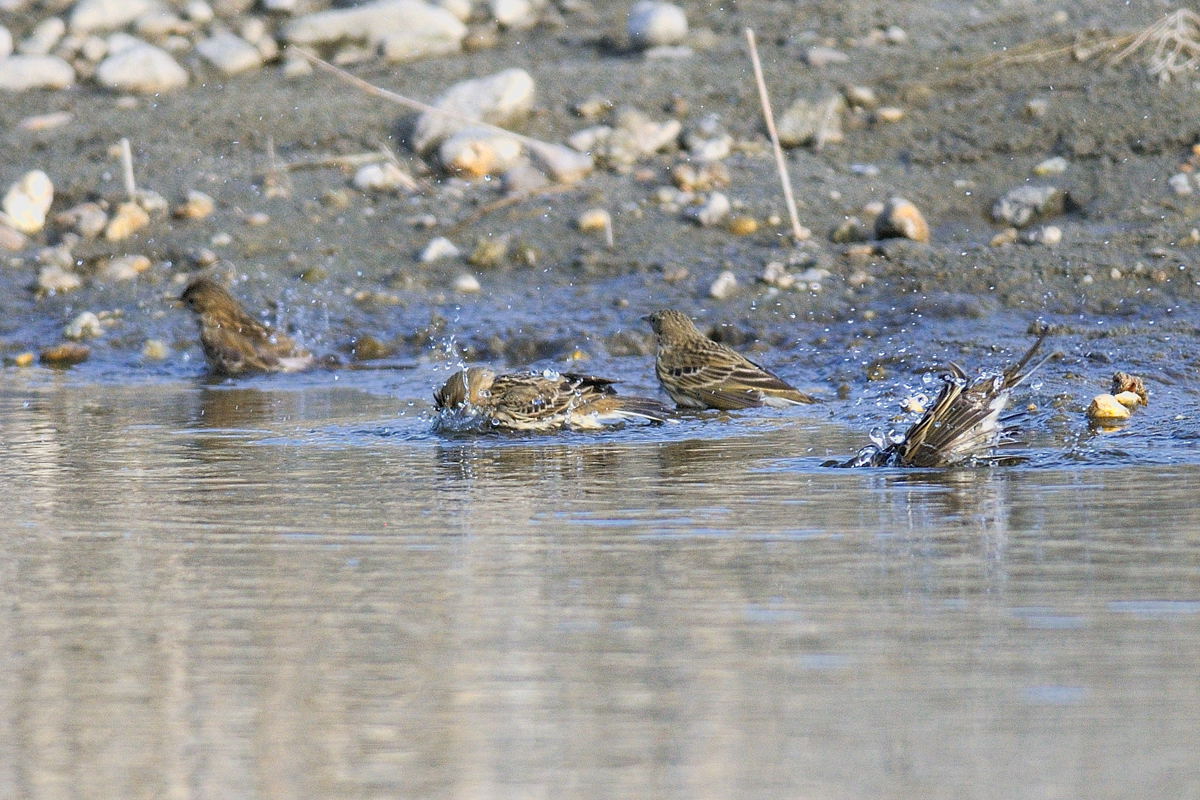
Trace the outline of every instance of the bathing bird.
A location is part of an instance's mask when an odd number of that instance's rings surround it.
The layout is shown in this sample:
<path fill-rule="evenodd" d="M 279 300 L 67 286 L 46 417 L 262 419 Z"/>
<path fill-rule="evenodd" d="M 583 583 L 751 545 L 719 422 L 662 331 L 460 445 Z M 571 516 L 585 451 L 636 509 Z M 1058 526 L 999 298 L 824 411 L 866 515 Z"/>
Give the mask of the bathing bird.
<path fill-rule="evenodd" d="M 947 467 L 988 456 L 996 446 L 1011 440 L 1012 428 L 1000 417 L 1010 398 L 1010 393 L 1055 354 L 1050 354 L 1035 363 L 1031 363 L 1050 329 L 1044 326 L 1036 341 L 1017 362 L 1002 372 L 986 372 L 972 380 L 959 365 L 951 363 L 949 372 L 942 376 L 942 386 L 935 400 L 905 432 L 889 441 L 875 442 L 861 449 L 855 457 L 841 466 L 857 467 L 874 466 Z"/>
<path fill-rule="evenodd" d="M 256 373 L 291 372 L 307 369 L 313 364 L 313 356 L 284 334 L 269 328 L 248 314 L 238 301 L 221 285 L 209 278 L 202 277 L 191 281 L 179 298 L 179 302 L 196 314 L 202 346 L 210 372 L 217 375 L 234 376 Z"/>
<path fill-rule="evenodd" d="M 443 414 L 438 420 L 477 420 L 494 430 L 546 432 L 565 428 L 589 430 L 599 429 L 609 424 L 631 421 L 664 422 L 675 418 L 672 410 L 654 399 L 618 395 L 613 387 L 615 381 L 594 376 L 569 373 L 525 371 L 500 375 L 488 367 L 473 366 L 455 373 L 434 394 L 435 407 Z"/>
<path fill-rule="evenodd" d="M 677 310 L 661 309 L 642 318 L 649 323 L 657 338 L 658 345 L 655 370 L 662 387 L 680 407 L 729 410 L 764 406 L 781 407 L 819 402 L 816 398 L 797 390 L 774 373 L 724 345 L 712 340 L 699 331 L 687 316 Z"/>

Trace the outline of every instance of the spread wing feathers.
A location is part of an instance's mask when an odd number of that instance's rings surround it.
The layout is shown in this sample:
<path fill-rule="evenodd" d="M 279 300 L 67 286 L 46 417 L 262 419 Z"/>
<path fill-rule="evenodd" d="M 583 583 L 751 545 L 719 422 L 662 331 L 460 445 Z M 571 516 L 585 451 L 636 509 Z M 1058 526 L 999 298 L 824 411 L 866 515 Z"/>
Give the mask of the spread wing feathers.
<path fill-rule="evenodd" d="M 789 405 L 816 402 L 813 398 L 797 390 L 771 371 L 718 343 L 707 341 L 702 345 L 684 348 L 673 348 L 660 354 L 656 362 L 656 372 L 662 385 L 677 403 L 684 406 L 729 410 L 770 405 Z"/>
<path fill-rule="evenodd" d="M 1039 368 L 1052 356 L 1047 356 L 1030 366 L 1032 360 L 1047 334 L 1045 328 L 1030 348 L 1018 362 L 999 374 L 983 375 L 972 383 L 959 365 L 951 364 L 951 373 L 943 377 L 943 386 L 934 402 L 917 421 L 896 441 L 887 445 L 872 444 L 862 450 L 847 466 L 878 466 L 889 465 L 927 467 L 949 466 L 984 455 L 1003 440 L 1009 431 L 1001 417 L 1011 390 Z"/>

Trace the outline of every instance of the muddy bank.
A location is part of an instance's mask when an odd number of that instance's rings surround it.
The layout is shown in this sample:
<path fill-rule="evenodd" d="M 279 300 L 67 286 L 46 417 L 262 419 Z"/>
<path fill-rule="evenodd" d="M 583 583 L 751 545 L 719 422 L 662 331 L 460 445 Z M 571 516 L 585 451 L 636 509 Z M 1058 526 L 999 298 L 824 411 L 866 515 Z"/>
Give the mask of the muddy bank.
<path fill-rule="evenodd" d="M 985 340 L 991 318 L 1002 315 L 1017 329 L 1039 314 L 1088 320 L 1118 317 L 1136 334 L 1148 320 L 1177 335 L 1195 336 L 1198 194 L 1178 195 L 1167 186 L 1200 138 L 1194 74 L 1164 85 L 1149 77 L 1139 57 L 1114 65 L 1065 53 L 1026 63 L 997 61 L 997 54 L 1039 40 L 1047 51 L 1081 36 L 1097 39 L 1141 28 L 1155 16 L 1134 8 L 1010 11 L 997 4 L 924 12 L 924 4 L 766 4 L 683 3 L 691 25 L 688 57 L 649 58 L 628 48 L 624 4 L 562 4 L 531 30 L 496 30 L 487 47 L 396 66 L 374 58 L 349 67 L 357 76 L 410 97 L 430 100 L 457 81 L 520 65 L 536 81 L 536 104 L 519 132 L 557 143 L 590 124 L 573 110 L 596 97 L 690 129 L 712 114 L 735 141 L 724 192 L 758 230 L 737 236 L 727 226 L 699 227 L 684 210 L 655 199 L 688 154 L 674 144 L 621 170 L 599 169 L 578 184 L 506 202 L 500 179 L 456 179 L 408 146 L 414 115 L 319 73 L 289 78 L 276 62 L 249 74 L 224 77 L 195 57 L 180 56 L 195 76 L 186 88 L 150 96 L 113 92 L 85 82 L 71 89 L 10 94 L 0 112 L 5 152 L 0 181 L 6 187 L 30 169 L 43 168 L 55 182 L 54 212 L 91 199 L 117 204 L 124 196 L 113 143 L 130 138 L 138 183 L 175 203 L 192 189 L 212 196 L 216 212 L 203 220 L 160 219 L 125 241 L 86 240 L 70 249 L 85 285 L 67 294 L 38 295 L 39 250 L 57 243 L 61 233 L 50 227 L 6 259 L 0 278 L 0 348 L 8 355 L 49 344 L 79 311 L 116 310 L 121 319 L 90 345 L 99 354 L 135 356 L 152 337 L 169 343 L 169 359 L 194 350 L 192 322 L 166 304 L 184 276 L 203 266 L 234 276 L 238 294 L 316 347 L 348 354 L 368 334 L 392 354 L 415 355 L 436 348 L 513 362 L 563 357 L 584 342 L 604 356 L 644 352 L 650 340 L 638 318 L 652 307 L 675 305 L 766 347 L 825 346 L 865 338 L 930 317 L 976 319 Z M 797 248 L 788 238 L 784 206 L 761 122 L 742 31 L 757 28 L 766 75 L 778 112 L 799 96 L 819 99 L 850 86 L 866 87 L 903 118 L 883 123 L 869 109 L 844 111 L 842 142 L 787 152 L 801 220 L 813 236 Z M 995 198 L 1025 183 L 1053 184 L 1070 198 L 1050 221 L 1062 234 L 1056 245 L 993 242 L 1005 229 L 990 218 Z M 895 194 L 912 200 L 930 223 L 933 241 L 833 242 L 831 231 Z M 375 151 L 386 146 L 422 184 L 417 193 L 367 194 L 350 187 L 352 167 L 298 167 L 302 163 Z M 153 265 L 133 281 L 113 283 L 90 278 L 104 257 L 145 254 Z M 579 214 L 599 206 L 612 214 L 614 246 L 576 226 Z M 438 235 L 451 239 L 463 255 L 423 265 L 416 256 Z M 756 281 L 771 260 L 806 278 L 783 290 Z M 4 20 L 18 40 L 48 13 L 25 8 Z M 26 131 L 20 121 L 56 111 L 70 113 L 70 122 L 48 130 Z M 509 246 L 495 264 L 469 263 L 479 245 L 501 239 Z M 725 300 L 709 297 L 709 286 L 726 269 L 739 285 Z M 1054 155 L 1067 160 L 1061 175 L 1034 176 L 1034 167 Z M 818 68 L 804 59 L 816 45 L 845 55 Z M 466 272 L 478 278 L 481 294 L 456 293 L 453 283 Z M 904 41 L 865 43 L 890 25 L 903 29 Z M 477 8 L 470 29 L 491 31 L 484 9 Z"/>

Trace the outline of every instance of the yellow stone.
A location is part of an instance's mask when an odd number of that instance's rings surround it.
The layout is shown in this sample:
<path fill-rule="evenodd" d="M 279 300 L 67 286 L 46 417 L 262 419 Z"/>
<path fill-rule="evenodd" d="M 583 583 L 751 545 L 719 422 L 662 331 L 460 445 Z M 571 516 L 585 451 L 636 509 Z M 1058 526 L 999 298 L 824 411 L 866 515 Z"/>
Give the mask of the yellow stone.
<path fill-rule="evenodd" d="M 752 217 L 746 216 L 736 216 L 729 222 L 729 231 L 735 235 L 749 235 L 755 233 L 758 229 L 758 221 Z"/>
<path fill-rule="evenodd" d="M 1117 401 L 1122 405 L 1131 409 L 1136 407 L 1141 404 L 1141 397 L 1136 393 L 1132 391 L 1123 391 L 1114 396 Z"/>
<path fill-rule="evenodd" d="M 31 352 L 23 352 L 14 357 L 12 362 L 15 366 L 22 367 L 27 367 L 32 365 L 35 360 L 35 354 Z"/>
<path fill-rule="evenodd" d="M 1120 403 L 1115 396 L 1105 393 L 1094 397 L 1087 411 L 1089 418 L 1095 420 L 1115 420 L 1128 419 L 1131 415 L 1130 409 Z"/>

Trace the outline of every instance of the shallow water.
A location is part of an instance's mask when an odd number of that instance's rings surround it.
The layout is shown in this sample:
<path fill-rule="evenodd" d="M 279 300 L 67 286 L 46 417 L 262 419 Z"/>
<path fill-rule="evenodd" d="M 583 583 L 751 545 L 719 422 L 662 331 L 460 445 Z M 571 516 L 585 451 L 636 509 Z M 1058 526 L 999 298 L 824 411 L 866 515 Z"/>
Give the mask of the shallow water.
<path fill-rule="evenodd" d="M 444 439 L 431 434 L 427 395 L 441 367 L 333 373 L 211 384 L 196 377 L 194 363 L 131 374 L 118 364 L 91 364 L 71 373 L 9 369 L 0 396 L 0 488 L 9 499 L 0 560 L 0 785 L 9 797 L 1066 797 L 1198 796 L 1195 743 L 1200 732 L 1200 526 L 1193 430 L 1169 386 L 1132 429 L 1103 436 L 1040 411 L 1023 466 L 937 471 L 821 469 L 821 461 L 856 449 L 890 384 L 845 405 L 702 419 L 602 434 Z M 1023 400 L 1046 400 L 1064 381 L 1056 367 Z"/>

